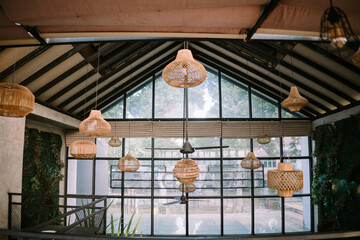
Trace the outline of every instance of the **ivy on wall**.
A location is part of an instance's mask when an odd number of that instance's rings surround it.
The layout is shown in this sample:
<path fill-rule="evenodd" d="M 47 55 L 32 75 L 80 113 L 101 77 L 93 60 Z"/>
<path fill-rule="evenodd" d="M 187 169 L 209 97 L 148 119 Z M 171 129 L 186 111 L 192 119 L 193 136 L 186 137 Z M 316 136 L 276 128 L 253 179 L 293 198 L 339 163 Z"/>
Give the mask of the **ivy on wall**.
<path fill-rule="evenodd" d="M 359 139 L 360 133 L 360 113 L 358 115 L 330 124 L 323 125 L 316 128 L 313 134 L 313 138 L 315 141 L 314 155 L 317 161 L 314 167 L 314 177 L 312 187 L 312 194 L 314 201 L 318 206 L 319 221 L 318 230 L 321 232 L 337 230 L 360 230 L 360 143 Z"/>
<path fill-rule="evenodd" d="M 59 194 L 59 183 L 63 178 L 61 171 L 64 165 L 60 158 L 60 154 L 62 145 L 62 140 L 60 135 L 47 132 L 41 132 L 36 129 L 25 128 L 23 167 L 22 194 L 22 228 L 34 226 L 52 218 L 59 214 L 59 210 L 53 207 L 53 206 L 58 204 L 59 199 L 55 196 Z"/>

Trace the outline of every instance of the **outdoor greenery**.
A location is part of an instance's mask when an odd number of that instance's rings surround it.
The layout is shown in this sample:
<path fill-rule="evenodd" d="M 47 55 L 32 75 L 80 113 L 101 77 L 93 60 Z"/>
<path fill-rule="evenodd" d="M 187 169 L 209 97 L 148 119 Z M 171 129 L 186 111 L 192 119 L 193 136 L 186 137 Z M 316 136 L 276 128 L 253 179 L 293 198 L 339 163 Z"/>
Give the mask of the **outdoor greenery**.
<path fill-rule="evenodd" d="M 315 142 L 315 149 L 314 154 L 317 162 L 314 168 L 314 178 L 312 186 L 314 203 L 318 205 L 319 211 L 319 223 L 318 227 L 319 231 L 348 230 L 360 230 L 360 196 L 358 188 L 360 184 L 360 156 L 359 152 L 360 146 L 358 139 L 360 135 L 360 114 L 343 120 L 339 121 L 334 124 L 328 124 L 317 127 L 313 135 Z"/>
<path fill-rule="evenodd" d="M 58 198 L 53 196 L 59 194 L 59 183 L 63 178 L 61 171 L 64 165 L 60 158 L 60 154 L 62 143 L 61 136 L 53 133 L 41 132 L 36 129 L 25 128 L 25 133 L 23 168 L 22 195 L 22 228 L 31 227 L 57 216 L 60 211 L 52 206 L 58 204 Z"/>

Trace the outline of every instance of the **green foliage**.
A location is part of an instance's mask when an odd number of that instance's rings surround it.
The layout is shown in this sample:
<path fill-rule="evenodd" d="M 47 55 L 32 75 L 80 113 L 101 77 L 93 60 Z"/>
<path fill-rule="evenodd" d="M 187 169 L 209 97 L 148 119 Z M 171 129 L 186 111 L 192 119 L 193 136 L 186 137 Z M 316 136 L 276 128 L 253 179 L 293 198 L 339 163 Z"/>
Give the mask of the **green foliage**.
<path fill-rule="evenodd" d="M 110 222 L 107 227 L 107 233 L 110 233 L 111 236 L 131 236 L 131 237 L 135 235 L 142 216 L 140 216 L 136 224 L 132 230 L 131 228 L 135 214 L 136 213 L 133 213 L 127 224 L 121 224 L 121 221 L 119 220 L 124 220 L 123 215 L 121 218 L 117 219 L 114 218 L 112 214 L 111 215 Z M 115 227 L 116 223 L 118 224 L 117 231 L 115 231 Z"/>
<path fill-rule="evenodd" d="M 50 206 L 58 204 L 58 198 L 53 196 L 59 194 L 59 183 L 63 178 L 61 170 L 64 166 L 60 158 L 60 153 L 62 144 L 62 140 L 60 136 L 56 134 L 44 132 L 40 132 L 36 129 L 25 128 L 23 167 L 22 198 L 22 228 L 31 227 L 57 216 L 59 214 L 59 210 Z"/>
<path fill-rule="evenodd" d="M 360 184 L 360 156 L 359 151 L 360 147 L 360 143 L 357 139 L 360 134 L 360 114 L 337 122 L 333 125 L 329 124 L 317 127 L 312 135 L 315 142 L 314 156 L 318 159 L 314 169 L 314 178 L 312 186 L 312 192 L 314 203 L 318 205 L 319 209 L 319 231 L 344 230 L 360 230 L 360 195 L 357 188 Z"/>

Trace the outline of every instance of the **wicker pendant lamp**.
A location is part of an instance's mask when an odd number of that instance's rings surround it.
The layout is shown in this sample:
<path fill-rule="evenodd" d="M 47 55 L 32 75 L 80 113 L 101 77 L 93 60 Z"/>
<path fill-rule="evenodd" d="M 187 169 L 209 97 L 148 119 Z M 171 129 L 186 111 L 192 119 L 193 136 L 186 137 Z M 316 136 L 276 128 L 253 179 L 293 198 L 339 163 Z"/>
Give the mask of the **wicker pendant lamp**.
<path fill-rule="evenodd" d="M 126 172 L 135 172 L 139 169 L 140 165 L 139 160 L 135 157 L 129 153 L 123 157 L 119 159 L 118 163 L 118 167 L 121 171 Z"/>
<path fill-rule="evenodd" d="M 262 134 L 257 138 L 257 142 L 260 144 L 267 144 L 271 142 L 270 136 L 269 138 L 267 134 Z"/>
<path fill-rule="evenodd" d="M 360 47 L 354 55 L 352 59 L 352 61 L 356 67 L 360 68 Z"/>
<path fill-rule="evenodd" d="M 299 170 L 293 170 L 292 171 L 293 167 L 292 163 L 279 163 L 278 165 L 278 169 L 276 170 L 269 170 L 267 173 L 268 181 L 267 186 L 268 184 L 268 188 L 278 190 L 278 196 L 285 197 L 292 197 L 293 195 L 293 191 L 300 190 L 303 188 L 303 172 Z"/>
<path fill-rule="evenodd" d="M 284 108 L 288 108 L 291 112 L 297 112 L 299 111 L 308 104 L 308 100 L 300 95 L 297 88 L 294 86 L 292 86 L 290 92 L 289 96 L 281 103 Z"/>
<path fill-rule="evenodd" d="M 256 169 L 260 167 L 261 165 L 261 161 L 257 158 L 256 158 L 254 153 L 252 152 L 248 152 L 246 157 L 241 161 L 241 166 L 246 169 Z"/>
<path fill-rule="evenodd" d="M 169 85 L 174 87 L 183 88 L 188 88 L 195 87 L 199 85 L 205 81 L 207 73 L 203 65 L 196 61 L 194 59 L 191 51 L 187 49 L 183 49 L 178 51 L 176 59 L 172 62 L 167 65 L 163 71 L 162 76 L 165 82 Z"/>
<path fill-rule="evenodd" d="M 96 155 L 96 151 L 97 149 L 95 143 L 91 142 L 92 141 L 77 140 L 70 145 L 70 153 L 74 158 L 81 159 L 91 159 Z"/>
<path fill-rule="evenodd" d="M 176 164 L 173 170 L 173 174 L 175 178 L 177 178 L 179 182 L 186 184 L 191 183 L 193 183 L 199 175 L 199 170 L 200 170 L 196 162 L 193 160 L 189 158 L 183 158 Z"/>
<path fill-rule="evenodd" d="M 192 183 L 181 183 L 179 186 L 179 190 L 182 192 L 187 193 L 194 192 L 196 190 L 196 186 Z"/>
<path fill-rule="evenodd" d="M 87 136 L 99 137 L 107 135 L 111 131 L 111 127 L 109 123 L 102 118 L 101 111 L 97 110 L 91 110 L 89 117 L 82 121 L 79 126 L 79 131 L 83 134 Z"/>
<path fill-rule="evenodd" d="M 122 144 L 121 140 L 116 136 L 116 121 L 115 124 L 115 136 L 114 136 L 110 139 L 108 143 L 110 145 L 108 146 L 115 147 L 120 147 Z"/>

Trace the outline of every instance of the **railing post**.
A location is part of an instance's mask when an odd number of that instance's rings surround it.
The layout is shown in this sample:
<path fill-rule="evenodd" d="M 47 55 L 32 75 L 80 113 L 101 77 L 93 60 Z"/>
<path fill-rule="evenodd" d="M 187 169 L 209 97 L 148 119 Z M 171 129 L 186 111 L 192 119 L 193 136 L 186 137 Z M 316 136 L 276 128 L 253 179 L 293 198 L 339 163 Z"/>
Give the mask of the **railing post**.
<path fill-rule="evenodd" d="M 8 229 L 11 229 L 12 227 L 12 193 L 8 193 L 9 200 L 8 203 Z"/>
<path fill-rule="evenodd" d="M 106 231 L 107 221 L 106 222 L 107 218 L 107 198 L 105 198 L 104 203 L 105 210 L 104 213 L 104 222 L 103 220 L 104 224 L 104 235 L 106 235 Z"/>

